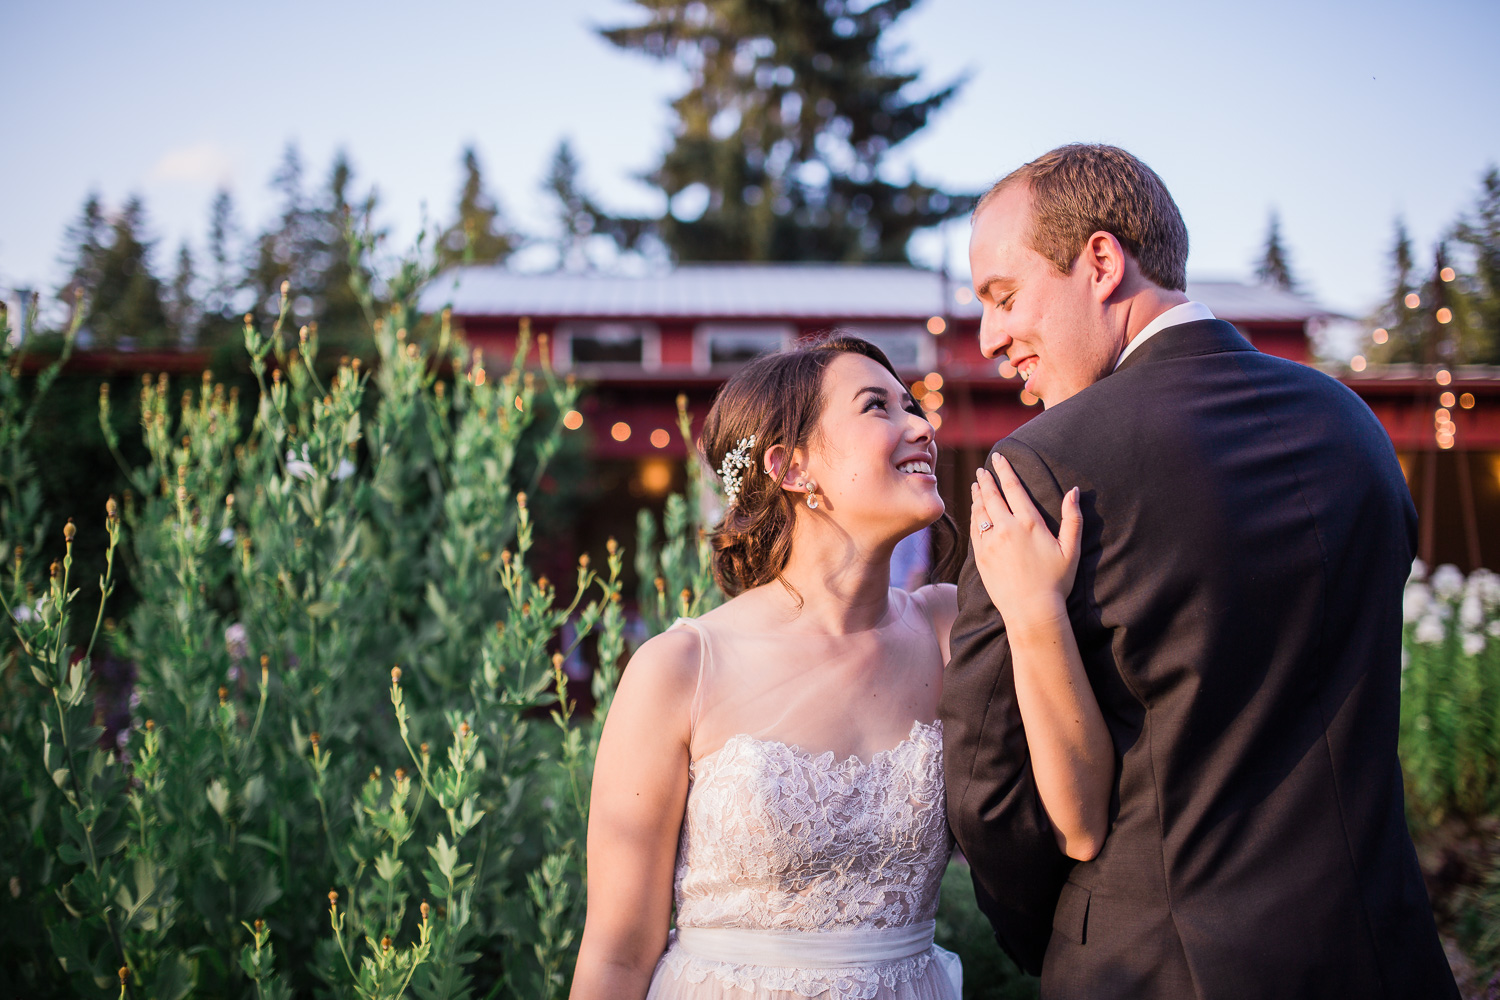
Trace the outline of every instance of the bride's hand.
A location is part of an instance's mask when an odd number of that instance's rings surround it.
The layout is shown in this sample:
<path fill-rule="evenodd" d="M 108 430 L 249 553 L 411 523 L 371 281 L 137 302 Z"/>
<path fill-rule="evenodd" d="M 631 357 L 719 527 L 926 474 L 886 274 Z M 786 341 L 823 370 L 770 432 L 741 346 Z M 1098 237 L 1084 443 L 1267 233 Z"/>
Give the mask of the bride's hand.
<path fill-rule="evenodd" d="M 1014 632 L 1066 617 L 1066 598 L 1072 587 L 1078 566 L 1082 522 L 1078 488 L 1071 489 L 1063 499 L 1059 536 L 1054 537 L 1007 460 L 997 454 L 994 459 L 1000 483 L 985 468 L 977 471 L 977 482 L 972 485 L 971 541 L 977 568 L 989 595 L 1009 631 Z"/>

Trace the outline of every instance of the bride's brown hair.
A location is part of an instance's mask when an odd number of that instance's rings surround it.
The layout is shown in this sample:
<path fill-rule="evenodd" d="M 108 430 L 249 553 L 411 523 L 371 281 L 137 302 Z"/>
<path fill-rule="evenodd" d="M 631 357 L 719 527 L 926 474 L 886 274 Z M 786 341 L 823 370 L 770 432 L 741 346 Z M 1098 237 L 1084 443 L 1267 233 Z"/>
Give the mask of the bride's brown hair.
<path fill-rule="evenodd" d="M 824 382 L 827 368 L 839 354 L 857 354 L 877 362 L 900 381 L 900 377 L 879 347 L 857 337 L 835 332 L 784 351 L 758 357 L 737 371 L 720 390 L 706 418 L 700 442 L 709 467 L 717 471 L 743 438 L 755 437 L 740 475 L 739 493 L 711 535 L 714 578 L 729 597 L 780 578 L 788 560 L 801 496 L 783 489 L 786 471 L 778 478 L 766 474 L 765 451 L 780 444 L 789 451 L 810 444 L 825 406 Z M 958 533 L 951 516 L 945 512 L 936 524 L 941 554 L 932 578 L 946 578 L 956 557 Z"/>

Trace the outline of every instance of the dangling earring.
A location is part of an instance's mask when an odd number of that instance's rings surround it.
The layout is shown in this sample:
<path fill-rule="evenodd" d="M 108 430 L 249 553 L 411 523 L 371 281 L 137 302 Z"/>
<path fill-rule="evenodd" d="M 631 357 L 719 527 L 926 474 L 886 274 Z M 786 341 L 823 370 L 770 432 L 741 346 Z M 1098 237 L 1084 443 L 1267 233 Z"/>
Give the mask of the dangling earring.
<path fill-rule="evenodd" d="M 815 483 L 809 481 L 807 484 L 806 503 L 809 509 L 818 510 L 819 503 L 816 491 Z"/>

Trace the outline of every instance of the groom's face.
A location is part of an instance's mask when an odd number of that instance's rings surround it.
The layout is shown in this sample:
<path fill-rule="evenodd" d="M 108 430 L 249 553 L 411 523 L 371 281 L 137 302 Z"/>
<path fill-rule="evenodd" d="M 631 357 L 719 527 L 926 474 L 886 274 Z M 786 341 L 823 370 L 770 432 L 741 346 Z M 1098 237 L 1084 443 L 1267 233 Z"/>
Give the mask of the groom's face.
<path fill-rule="evenodd" d="M 970 262 L 975 291 L 983 308 L 979 339 L 982 352 L 988 358 L 1006 357 L 1026 380 L 1028 390 L 1050 407 L 1068 398 L 1109 373 L 1121 347 L 1105 326 L 1105 314 L 1091 287 L 1086 268 L 1077 264 L 1065 275 L 1029 246 L 1032 213 L 1029 187 L 1018 182 L 999 191 L 975 217 L 970 244 Z"/>

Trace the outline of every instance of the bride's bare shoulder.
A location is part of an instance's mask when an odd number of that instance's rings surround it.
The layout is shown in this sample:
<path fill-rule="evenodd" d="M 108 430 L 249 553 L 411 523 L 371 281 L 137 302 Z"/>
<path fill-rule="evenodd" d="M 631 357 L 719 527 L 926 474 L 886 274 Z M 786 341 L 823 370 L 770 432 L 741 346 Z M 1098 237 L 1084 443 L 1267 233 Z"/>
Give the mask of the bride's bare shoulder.
<path fill-rule="evenodd" d="M 669 629 L 649 639 L 635 650 L 619 680 L 619 697 L 644 699 L 666 706 L 689 702 L 697 681 L 700 662 L 699 636 L 694 629 L 679 627 Z"/>

